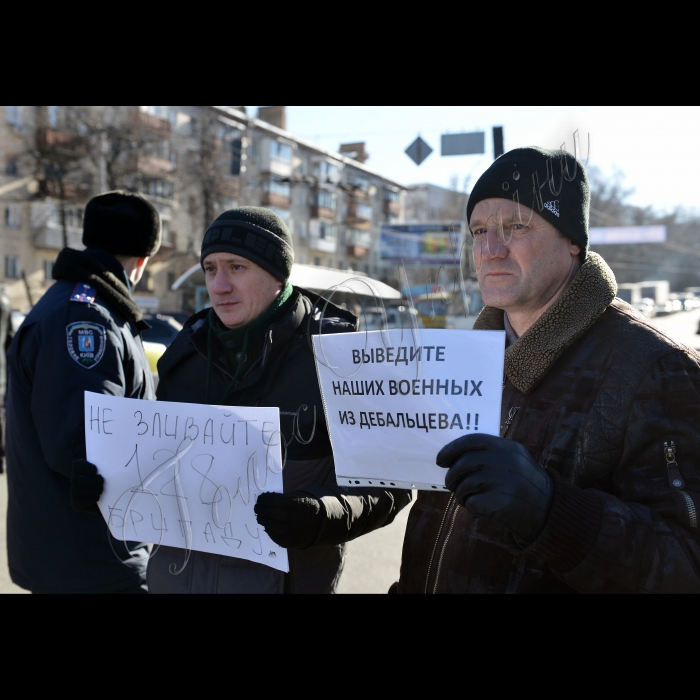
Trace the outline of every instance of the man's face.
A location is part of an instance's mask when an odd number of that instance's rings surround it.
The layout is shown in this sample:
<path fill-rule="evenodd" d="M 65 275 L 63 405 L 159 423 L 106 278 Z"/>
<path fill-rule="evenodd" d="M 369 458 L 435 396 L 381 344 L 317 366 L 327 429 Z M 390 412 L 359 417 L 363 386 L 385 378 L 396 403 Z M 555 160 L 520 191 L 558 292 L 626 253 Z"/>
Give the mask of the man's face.
<path fill-rule="evenodd" d="M 580 248 L 561 236 L 549 222 L 528 208 L 509 200 L 493 198 L 480 201 L 473 210 L 469 226 L 474 236 L 474 256 L 478 279 L 485 304 L 507 311 L 518 312 L 529 312 L 536 311 L 546 305 L 563 286 L 577 262 Z"/>
<path fill-rule="evenodd" d="M 268 272 L 249 260 L 231 253 L 217 252 L 207 256 L 203 263 L 207 288 L 213 308 L 223 325 L 230 329 L 238 328 L 252 321 L 265 311 L 280 293 L 282 284 Z"/>

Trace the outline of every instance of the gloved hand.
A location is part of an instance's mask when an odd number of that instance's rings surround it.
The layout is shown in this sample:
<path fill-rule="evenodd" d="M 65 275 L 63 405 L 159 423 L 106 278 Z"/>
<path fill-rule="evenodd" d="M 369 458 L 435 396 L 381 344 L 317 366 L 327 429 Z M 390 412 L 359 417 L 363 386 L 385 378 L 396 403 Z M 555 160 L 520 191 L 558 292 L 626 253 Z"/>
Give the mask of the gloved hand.
<path fill-rule="evenodd" d="M 281 547 L 302 549 L 311 546 L 318 536 L 325 518 L 325 509 L 320 501 L 296 490 L 288 494 L 266 492 L 259 495 L 254 510 L 257 516 L 258 523 L 262 526 L 273 541 Z"/>
<path fill-rule="evenodd" d="M 455 494 L 457 500 L 472 517 L 484 517 L 493 519 L 511 531 L 521 543 L 530 544 L 537 538 L 545 524 L 553 497 L 553 480 L 520 443 L 485 434 L 471 434 L 457 439 L 445 446 L 439 453 L 436 460 L 438 466 L 449 469 L 445 481 L 446 487 Z"/>
<path fill-rule="evenodd" d="M 99 474 L 96 466 L 84 459 L 78 459 L 73 462 L 73 472 L 71 480 L 71 489 L 70 494 L 72 507 L 78 510 L 92 513 L 100 515 L 100 513 L 97 503 L 102 493 L 104 486 L 104 478 Z"/>

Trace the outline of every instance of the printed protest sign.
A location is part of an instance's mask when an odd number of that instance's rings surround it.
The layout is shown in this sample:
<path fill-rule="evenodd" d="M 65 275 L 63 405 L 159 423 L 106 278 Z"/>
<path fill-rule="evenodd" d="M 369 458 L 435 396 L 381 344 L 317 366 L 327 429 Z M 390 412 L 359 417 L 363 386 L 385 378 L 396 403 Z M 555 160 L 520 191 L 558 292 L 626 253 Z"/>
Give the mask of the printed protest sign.
<path fill-rule="evenodd" d="M 499 435 L 505 343 L 504 331 L 397 330 L 314 336 L 313 343 L 333 450 L 338 484 L 348 486 L 392 486 L 430 490 L 444 490 L 445 470 L 435 465 L 436 455 L 442 447 L 458 437 L 477 432 Z"/>
<path fill-rule="evenodd" d="M 114 537 L 120 540 L 147 542 L 247 559 L 285 572 L 289 571 L 287 551 L 275 544 L 258 524 L 253 510 L 257 495 L 264 491 L 283 492 L 279 410 L 275 408 L 249 408 L 135 400 L 85 392 L 85 429 L 88 460 L 96 464 L 105 481 L 105 488 L 98 505 Z"/>

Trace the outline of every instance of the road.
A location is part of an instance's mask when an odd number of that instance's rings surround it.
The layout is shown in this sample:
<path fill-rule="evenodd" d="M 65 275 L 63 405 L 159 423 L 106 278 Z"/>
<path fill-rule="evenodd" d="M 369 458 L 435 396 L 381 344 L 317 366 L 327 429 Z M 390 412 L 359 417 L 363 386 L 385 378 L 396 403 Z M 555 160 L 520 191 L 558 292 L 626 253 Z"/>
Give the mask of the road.
<path fill-rule="evenodd" d="M 399 514 L 392 525 L 349 543 L 345 569 L 341 578 L 339 589 L 339 593 L 385 593 L 391 584 L 398 579 L 403 538 L 408 514 L 410 505 Z M 651 319 L 653 323 L 670 336 L 700 351 L 700 335 L 696 334 L 700 320 L 700 310 Z M 7 496 L 6 478 L 3 474 L 0 478 L 0 593 L 20 593 L 25 591 L 11 584 L 7 570 L 7 563 L 5 533 L 5 520 Z"/>

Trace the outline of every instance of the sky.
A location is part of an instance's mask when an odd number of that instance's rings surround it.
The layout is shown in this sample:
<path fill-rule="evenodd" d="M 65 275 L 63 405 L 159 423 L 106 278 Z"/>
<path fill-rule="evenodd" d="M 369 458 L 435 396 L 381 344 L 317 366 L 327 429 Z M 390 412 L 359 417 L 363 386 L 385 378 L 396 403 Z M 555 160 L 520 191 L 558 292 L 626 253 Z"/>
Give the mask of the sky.
<path fill-rule="evenodd" d="M 428 182 L 449 188 L 456 175 L 459 189 L 469 189 L 493 160 L 491 131 L 493 126 L 504 126 L 505 151 L 528 145 L 557 148 L 563 144 L 573 152 L 573 135 L 578 129 L 584 162 L 588 153 L 588 140 L 590 135 L 588 166 L 596 166 L 606 178 L 622 172 L 624 187 L 635 190 L 628 201 L 639 206 L 651 206 L 659 212 L 668 212 L 680 206 L 700 215 L 700 197 L 696 184 L 700 178 L 700 107 L 639 107 L 583 106 L 529 107 L 407 106 L 287 106 L 287 129 L 295 135 L 309 139 L 328 149 L 337 150 L 341 143 L 365 140 L 370 157 L 366 166 L 404 185 Z M 444 157 L 440 155 L 440 134 L 485 131 L 487 154 Z M 419 134 L 433 148 L 433 152 L 419 167 L 403 153 Z M 249 113 L 255 115 L 258 107 L 247 107 Z"/>

